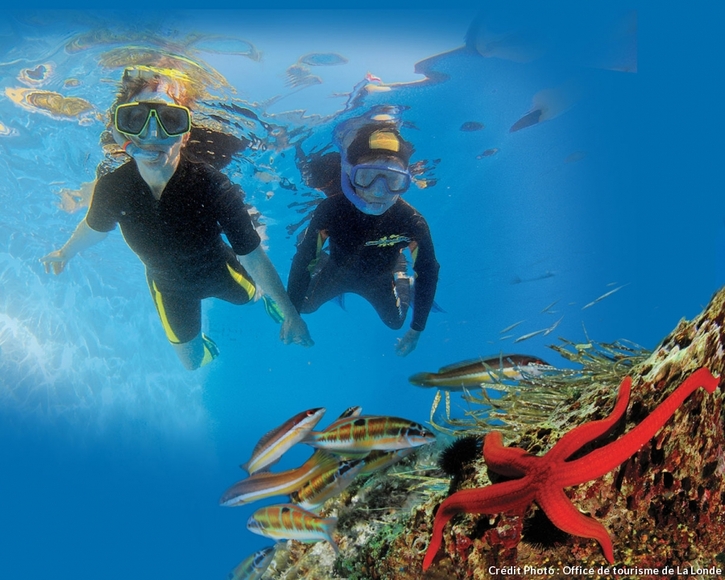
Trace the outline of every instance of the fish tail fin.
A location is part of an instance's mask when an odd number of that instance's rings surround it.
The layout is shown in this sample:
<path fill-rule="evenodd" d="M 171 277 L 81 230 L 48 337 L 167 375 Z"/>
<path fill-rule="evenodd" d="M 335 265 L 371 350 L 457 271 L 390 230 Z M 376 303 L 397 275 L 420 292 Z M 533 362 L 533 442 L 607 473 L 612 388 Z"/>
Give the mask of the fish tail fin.
<path fill-rule="evenodd" d="M 266 312 L 274 322 L 279 323 L 284 322 L 284 315 L 282 311 L 278 305 L 275 300 L 263 293 L 262 298 L 264 306 Z"/>
<path fill-rule="evenodd" d="M 410 383 L 416 386 L 423 387 L 432 387 L 431 379 L 434 377 L 433 373 L 421 372 L 413 375 L 408 379 Z"/>
<path fill-rule="evenodd" d="M 311 430 L 306 434 L 304 438 L 300 440 L 300 443 L 308 444 L 314 447 L 317 441 L 317 437 L 321 432 Z"/>
<path fill-rule="evenodd" d="M 339 555 L 339 549 L 333 537 L 333 533 L 335 532 L 337 526 L 338 520 L 336 517 L 324 518 L 321 523 L 325 537 L 326 541 L 330 544 L 336 556 Z"/>

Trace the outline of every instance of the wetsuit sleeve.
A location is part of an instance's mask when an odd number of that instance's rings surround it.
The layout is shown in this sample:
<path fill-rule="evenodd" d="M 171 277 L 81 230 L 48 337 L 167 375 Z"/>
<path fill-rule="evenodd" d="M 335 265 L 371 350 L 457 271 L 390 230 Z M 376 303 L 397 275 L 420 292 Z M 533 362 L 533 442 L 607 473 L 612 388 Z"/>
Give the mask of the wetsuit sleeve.
<path fill-rule="evenodd" d="M 216 203 L 217 219 L 236 255 L 247 255 L 257 248 L 262 240 L 254 227 L 250 216 L 244 205 L 244 193 L 238 185 L 234 184 L 225 176 L 221 172 L 217 172 L 216 185 Z"/>
<path fill-rule="evenodd" d="M 321 249 L 321 232 L 324 228 L 326 209 L 325 203 L 322 202 L 315 211 L 308 227 L 302 240 L 297 246 L 296 252 L 293 258 L 288 280 L 287 291 L 291 302 L 299 312 L 305 297 L 311 278 L 311 270 Z"/>
<path fill-rule="evenodd" d="M 415 284 L 412 321 L 411 328 L 418 331 L 424 331 L 427 319 L 433 304 L 438 281 L 439 265 L 436 259 L 433 242 L 428 225 L 423 216 L 417 215 L 415 229 L 415 246 L 412 251 L 413 257 L 413 269 L 416 275 Z"/>
<path fill-rule="evenodd" d="M 94 230 L 100 232 L 109 232 L 115 228 L 120 216 L 120 211 L 114 201 L 114 193 L 108 179 L 102 177 L 96 182 L 85 220 L 89 227 Z"/>

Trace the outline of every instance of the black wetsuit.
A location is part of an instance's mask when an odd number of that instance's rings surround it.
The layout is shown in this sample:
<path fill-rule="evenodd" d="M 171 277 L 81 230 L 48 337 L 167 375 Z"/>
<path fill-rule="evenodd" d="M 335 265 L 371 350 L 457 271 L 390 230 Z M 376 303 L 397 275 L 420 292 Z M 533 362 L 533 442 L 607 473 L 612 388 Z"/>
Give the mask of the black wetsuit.
<path fill-rule="evenodd" d="M 146 266 L 147 280 L 169 341 L 176 343 L 188 342 L 197 336 L 201 329 L 201 299 L 215 297 L 240 305 L 251 300 L 255 293 L 254 283 L 234 255 L 246 255 L 258 247 L 260 239 L 245 208 L 241 189 L 211 165 L 193 162 L 183 154 L 178 168 L 166 186 L 160 200 L 156 200 L 132 160 L 98 179 L 86 218 L 87 224 L 96 231 L 109 232 L 119 223 L 125 240 Z M 224 233 L 231 247 L 221 238 Z"/>
<path fill-rule="evenodd" d="M 325 302 L 346 292 L 356 293 L 372 304 L 385 324 L 394 329 L 401 328 L 407 312 L 406 300 L 401 301 L 395 283 L 394 273 L 404 271 L 405 265 L 402 249 L 409 247 L 413 257 L 413 269 L 415 273 L 415 295 L 411 328 L 420 331 L 424 329 L 434 300 L 439 268 L 427 222 L 412 206 L 400 199 L 381 216 L 367 215 L 355 208 L 344 195 L 335 195 L 322 201 L 315 210 L 310 223 L 294 257 L 288 281 L 288 293 L 292 303 L 300 313 L 314 312 Z M 329 241 L 329 260 L 322 250 L 324 242 Z"/>

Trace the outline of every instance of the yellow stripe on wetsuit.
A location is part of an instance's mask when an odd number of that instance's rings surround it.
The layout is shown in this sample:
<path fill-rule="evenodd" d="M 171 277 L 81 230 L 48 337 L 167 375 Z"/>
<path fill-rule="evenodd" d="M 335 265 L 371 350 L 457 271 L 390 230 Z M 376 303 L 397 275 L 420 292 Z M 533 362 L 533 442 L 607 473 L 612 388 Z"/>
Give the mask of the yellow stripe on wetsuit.
<path fill-rule="evenodd" d="M 175 344 L 180 344 L 181 342 L 171 326 L 167 316 L 162 295 L 154 281 L 152 281 L 152 293 L 155 304 L 165 332 L 168 340 Z M 227 263 L 227 268 L 233 280 L 241 286 L 247 294 L 250 300 L 254 297 L 256 290 L 254 284 L 234 269 Z"/>
<path fill-rule="evenodd" d="M 155 281 L 152 282 L 153 288 L 153 298 L 166 335 L 169 341 L 175 344 L 180 344 L 180 341 L 170 325 L 165 309 L 163 298 L 156 285 Z"/>
<path fill-rule="evenodd" d="M 253 283 L 251 282 L 240 273 L 235 270 L 227 263 L 227 268 L 230 274 L 235 281 L 244 289 L 248 296 L 250 301 L 254 296 L 256 289 Z"/>

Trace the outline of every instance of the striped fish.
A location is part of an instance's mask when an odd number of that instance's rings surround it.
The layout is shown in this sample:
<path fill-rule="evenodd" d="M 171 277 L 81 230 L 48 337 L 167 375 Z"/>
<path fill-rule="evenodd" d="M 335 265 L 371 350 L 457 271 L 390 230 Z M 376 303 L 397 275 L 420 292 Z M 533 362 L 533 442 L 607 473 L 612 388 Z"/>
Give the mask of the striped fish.
<path fill-rule="evenodd" d="M 283 454 L 307 435 L 321 419 L 326 410 L 325 408 L 314 408 L 297 414 L 278 427 L 272 430 L 262 437 L 256 445 L 248 462 L 240 466 L 250 474 L 267 469 L 279 460 Z"/>
<path fill-rule="evenodd" d="M 417 449 L 415 448 L 409 448 L 391 451 L 382 451 L 378 450 L 370 452 L 365 459 L 363 468 L 359 474 L 368 474 L 385 469 L 390 466 L 398 462 L 409 455 Z"/>
<path fill-rule="evenodd" d="M 236 483 L 226 490 L 219 501 L 220 505 L 226 507 L 236 507 L 269 497 L 287 495 L 298 489 L 308 481 L 319 474 L 336 468 L 339 462 L 337 458 L 321 450 L 316 450 L 310 458 L 301 466 L 297 468 L 278 473 L 262 472 L 254 474 L 247 478 Z"/>
<path fill-rule="evenodd" d="M 270 565 L 275 553 L 275 546 L 270 546 L 256 552 L 246 558 L 237 566 L 232 570 L 228 576 L 228 580 L 259 580 Z"/>
<path fill-rule="evenodd" d="M 508 354 L 465 361 L 442 367 L 435 373 L 428 372 L 418 373 L 408 378 L 409 382 L 419 387 L 433 387 L 446 390 L 461 390 L 465 387 L 472 387 L 487 383 L 493 383 L 503 380 L 520 380 L 527 375 L 537 375 L 552 367 L 546 362 L 539 358 L 527 355 L 515 354 Z"/>
<path fill-rule="evenodd" d="M 308 543 L 326 540 L 333 549 L 337 556 L 338 548 L 332 536 L 337 524 L 337 518 L 321 518 L 311 512 L 292 504 L 281 504 L 264 507 L 254 512 L 247 522 L 247 530 L 260 535 L 278 540 L 290 539 Z"/>
<path fill-rule="evenodd" d="M 307 510 L 317 509 L 329 499 L 338 495 L 348 487 L 365 465 L 365 459 L 343 460 L 336 465 L 310 479 L 296 491 L 290 494 L 290 501 Z"/>
<path fill-rule="evenodd" d="M 362 416 L 335 421 L 331 427 L 319 432 L 311 431 L 302 442 L 314 447 L 324 449 L 332 453 L 354 453 L 377 450 L 394 450 L 420 446 L 433 442 L 436 437 L 421 425 L 403 418 L 387 416 Z"/>

